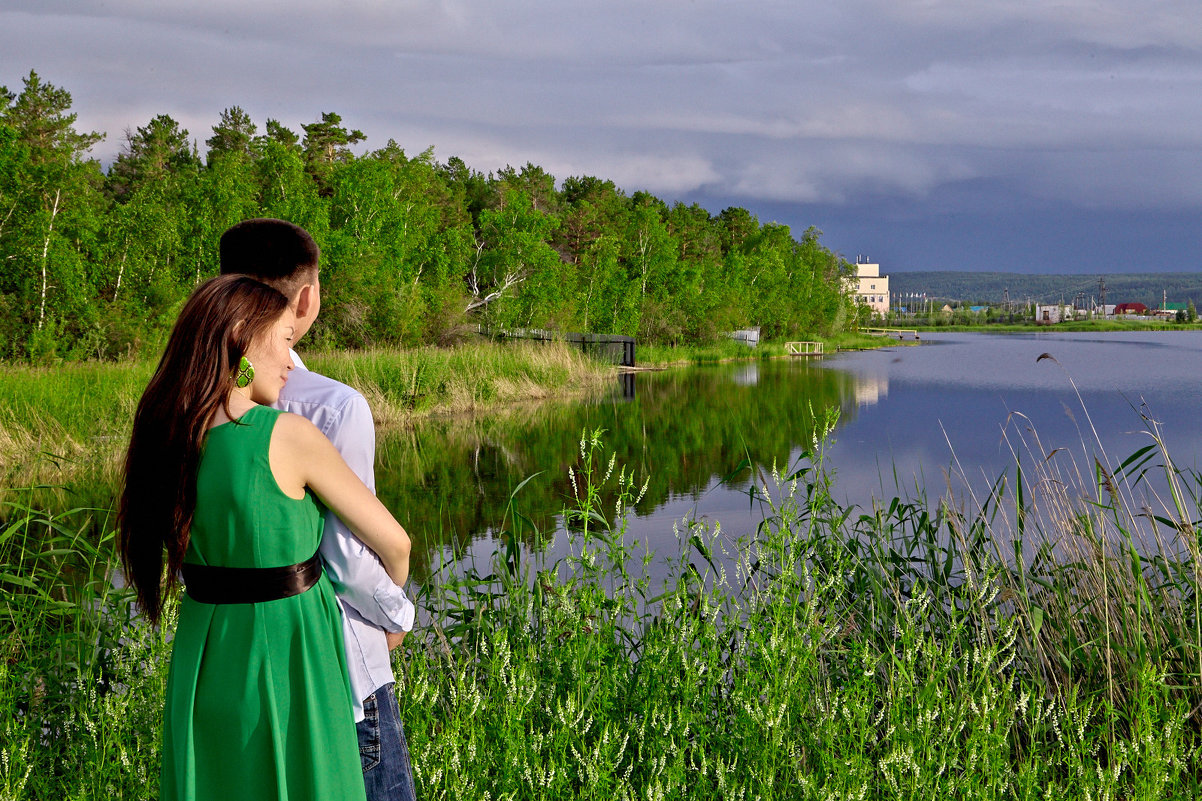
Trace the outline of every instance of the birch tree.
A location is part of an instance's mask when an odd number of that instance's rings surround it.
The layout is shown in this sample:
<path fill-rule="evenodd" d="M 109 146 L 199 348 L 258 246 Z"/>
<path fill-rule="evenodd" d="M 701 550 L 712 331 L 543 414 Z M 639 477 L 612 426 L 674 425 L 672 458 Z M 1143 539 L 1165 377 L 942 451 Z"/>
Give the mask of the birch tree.
<path fill-rule="evenodd" d="M 8 89 L 0 87 L 5 100 L 0 111 L 0 127 L 5 128 L 4 189 L 0 189 L 0 259 L 4 261 L 6 277 L 2 288 L 16 300 L 23 316 L 17 337 L 30 349 L 35 338 L 44 343 L 38 347 L 54 349 L 56 337 L 46 333 L 52 318 L 76 325 L 84 318 L 92 292 L 88 280 L 88 265 L 93 262 L 103 200 L 99 191 L 102 176 L 97 162 L 86 158 L 87 151 L 104 137 L 97 132 L 81 133 L 75 130 L 76 114 L 70 113 L 71 93 L 42 81 L 33 70 L 24 80 L 23 91 L 13 99 Z"/>

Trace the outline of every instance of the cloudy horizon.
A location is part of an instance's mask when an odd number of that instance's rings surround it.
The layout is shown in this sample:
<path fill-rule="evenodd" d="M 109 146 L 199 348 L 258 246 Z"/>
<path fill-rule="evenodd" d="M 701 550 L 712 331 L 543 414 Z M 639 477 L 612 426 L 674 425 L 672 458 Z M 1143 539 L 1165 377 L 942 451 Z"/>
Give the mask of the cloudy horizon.
<path fill-rule="evenodd" d="M 270 117 L 295 130 L 331 111 L 368 135 L 360 153 L 395 139 L 410 155 L 432 147 L 439 162 L 456 155 L 481 173 L 531 162 L 558 178 L 590 174 L 676 202 L 699 202 L 713 212 L 740 205 L 765 222 L 779 220 L 799 235 L 811 225 L 823 230 L 823 243 L 849 258 L 866 253 L 888 270 L 979 269 L 1031 272 L 1129 272 L 1195 270 L 1202 239 L 1202 109 L 1194 100 L 1202 87 L 1202 6 L 1184 2 L 1003 2 L 991 0 L 852 0 L 839 4 L 702 0 L 486 3 L 474 0 L 165 4 L 126 0 L 94 2 L 7 0 L 0 9 L 1 84 L 18 93 L 29 70 L 72 93 L 78 128 L 107 133 L 92 155 L 111 163 L 129 130 L 168 113 L 202 146 L 223 109 L 240 105 L 262 130 Z"/>

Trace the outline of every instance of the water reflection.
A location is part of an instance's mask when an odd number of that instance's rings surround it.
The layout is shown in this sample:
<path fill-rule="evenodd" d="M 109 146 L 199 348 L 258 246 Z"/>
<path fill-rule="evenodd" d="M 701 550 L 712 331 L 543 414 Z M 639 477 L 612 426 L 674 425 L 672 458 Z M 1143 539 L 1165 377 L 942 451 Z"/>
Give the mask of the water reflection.
<path fill-rule="evenodd" d="M 888 397 L 889 380 L 887 375 L 870 375 L 854 375 L 855 386 L 854 395 L 857 406 L 876 405 Z"/>
<path fill-rule="evenodd" d="M 1108 334 L 1032 334 L 1010 335 L 954 334 L 924 336 L 923 346 L 835 356 L 824 361 L 824 367 L 870 381 L 887 381 L 888 399 L 864 409 L 855 422 L 841 429 L 831 457 L 838 470 L 838 487 L 846 500 L 864 505 L 869 497 L 886 498 L 923 489 L 930 498 L 948 490 L 979 493 L 1006 471 L 1013 475 L 1016 457 L 1031 465 L 1058 450 L 1055 460 L 1074 460 L 1074 469 L 1087 478 L 1093 473 L 1095 455 L 1114 466 L 1150 441 L 1144 415 L 1159 422 L 1179 467 L 1195 468 L 1202 439 L 1196 416 L 1197 399 L 1202 389 L 1202 336 L 1197 332 L 1137 332 Z"/>
<path fill-rule="evenodd" d="M 802 362 L 729 365 L 623 376 L 613 394 L 584 403 L 550 403 L 512 409 L 483 419 L 431 419 L 410 430 L 382 432 L 378 448 L 377 482 L 382 499 L 399 514 L 421 547 L 415 549 L 415 574 L 420 580 L 443 547 L 462 553 L 475 540 L 495 534 L 515 508 L 545 533 L 561 527 L 560 513 L 572 493 L 567 468 L 579 469 L 581 433 L 601 429 L 618 462 L 648 481 L 647 491 L 631 523 L 631 536 L 658 548 L 672 539 L 671 522 L 660 518 L 664 508 L 709 512 L 721 493 L 737 493 L 742 507 L 752 470 L 735 470 L 747 458 L 759 465 L 788 467 L 799 446 L 812 440 L 816 416 L 833 405 L 844 409 L 845 420 L 855 417 L 857 378 Z M 514 488 L 533 475 L 531 479 L 511 503 Z"/>
<path fill-rule="evenodd" d="M 748 387 L 754 387 L 758 382 L 758 363 L 753 362 L 744 365 L 734 370 L 731 375 L 731 379 L 738 385 Z"/>
<path fill-rule="evenodd" d="M 484 419 L 432 419 L 411 430 L 383 432 L 379 448 L 379 493 L 416 537 L 415 574 L 420 580 L 442 554 L 492 550 L 491 539 L 517 510 L 545 533 L 563 529 L 560 514 L 572 494 L 567 468 L 579 469 L 581 431 L 602 430 L 619 463 L 648 478 L 648 490 L 630 523 L 629 538 L 662 553 L 676 551 L 673 523 L 687 515 L 718 522 L 733 535 L 754 532 L 761 511 L 747 500 L 752 469 L 735 470 L 749 459 L 760 476 L 794 465 L 812 441 L 816 416 L 835 406 L 842 417 L 828 453 L 839 499 L 865 508 L 876 498 L 980 492 L 1014 467 L 1015 459 L 1040 460 L 1059 447 L 1056 460 L 1075 459 L 1089 476 L 1096 451 L 1113 455 L 1115 463 L 1149 442 L 1139 411 L 1159 420 L 1180 466 L 1194 468 L 1202 437 L 1194 412 L 1202 389 L 1202 335 L 1177 333 L 1140 335 L 932 335 L 919 346 L 896 346 L 873 352 L 836 355 L 819 362 L 777 360 L 623 375 L 611 394 L 582 403 L 550 403 L 510 409 Z M 533 475 L 511 503 L 514 488 Z"/>

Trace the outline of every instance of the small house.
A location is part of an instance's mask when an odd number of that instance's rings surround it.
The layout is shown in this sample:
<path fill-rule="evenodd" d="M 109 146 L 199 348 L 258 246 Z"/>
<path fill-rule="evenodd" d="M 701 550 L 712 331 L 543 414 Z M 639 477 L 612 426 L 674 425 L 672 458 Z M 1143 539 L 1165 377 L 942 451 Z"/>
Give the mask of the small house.
<path fill-rule="evenodd" d="M 1035 321 L 1039 324 L 1046 324 L 1050 325 L 1074 319 L 1074 309 L 1070 304 L 1056 304 L 1036 305 L 1035 310 Z"/>

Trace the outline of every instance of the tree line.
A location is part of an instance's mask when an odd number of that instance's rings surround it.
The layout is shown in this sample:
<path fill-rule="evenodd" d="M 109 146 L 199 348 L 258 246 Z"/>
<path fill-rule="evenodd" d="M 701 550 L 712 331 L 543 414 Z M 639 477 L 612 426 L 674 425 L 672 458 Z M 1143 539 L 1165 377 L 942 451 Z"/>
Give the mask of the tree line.
<path fill-rule="evenodd" d="M 1056 274 L 954 271 L 892 272 L 889 281 L 896 305 L 913 305 L 905 295 L 926 293 L 928 298 L 937 298 L 939 303 L 999 304 L 1008 298 L 1010 302 L 1025 305 L 1029 302 L 1043 304 L 1084 302 L 1101 304 L 1103 287 L 1107 304 L 1139 302 L 1151 308 L 1159 308 L 1163 302 L 1175 303 L 1202 302 L 1202 274 L 1195 272 L 1068 273 Z M 1133 264 L 1132 269 L 1138 269 L 1141 265 Z"/>
<path fill-rule="evenodd" d="M 439 163 L 430 149 L 411 157 L 394 141 L 358 156 L 350 148 L 366 138 L 331 112 L 296 132 L 269 118 L 261 133 L 247 112 L 236 105 L 222 111 L 201 153 L 197 141 L 167 114 L 127 131 L 119 155 L 106 171 L 88 152 L 105 134 L 77 130 L 70 93 L 30 72 L 20 93 L 0 89 L 0 359 L 118 358 L 155 349 L 191 288 L 216 272 L 218 238 L 229 225 L 255 215 L 286 218 L 312 231 L 322 250 L 323 315 L 312 334 L 318 344 L 331 347 L 406 346 L 455 342 L 480 326 L 626 334 L 654 343 L 703 343 L 737 327 L 758 326 L 766 339 L 834 333 L 855 317 L 846 279 L 854 268 L 819 242 L 820 232 L 811 227 L 796 238 L 786 225 L 760 222 L 744 208 L 731 207 L 714 216 L 699 205 L 669 204 L 645 191 L 627 194 L 611 181 L 589 175 L 557 179 L 534 164 L 482 174 L 455 157 Z"/>

